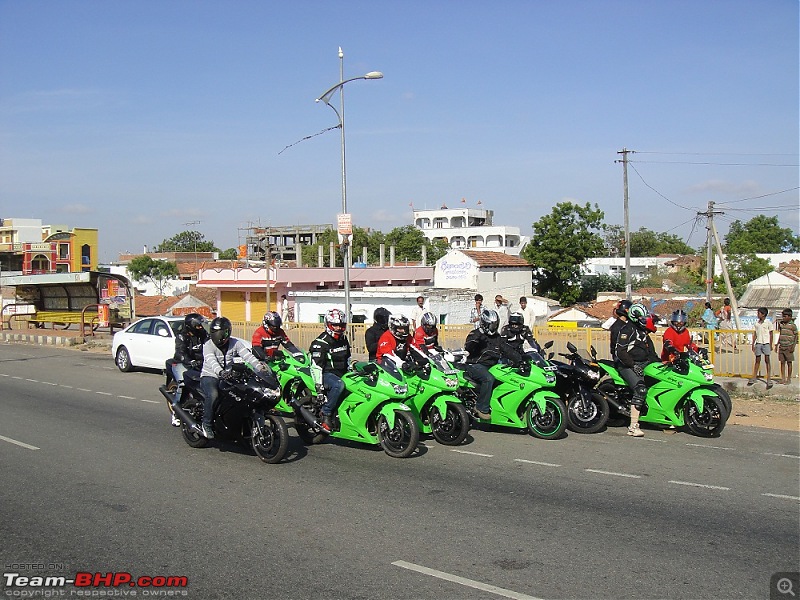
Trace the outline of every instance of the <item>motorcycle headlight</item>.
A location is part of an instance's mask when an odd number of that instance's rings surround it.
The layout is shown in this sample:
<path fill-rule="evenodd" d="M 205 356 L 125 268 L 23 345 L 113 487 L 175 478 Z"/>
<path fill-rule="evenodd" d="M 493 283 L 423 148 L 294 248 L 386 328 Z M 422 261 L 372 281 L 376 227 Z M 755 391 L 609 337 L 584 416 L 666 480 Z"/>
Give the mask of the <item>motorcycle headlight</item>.
<path fill-rule="evenodd" d="M 454 388 L 458 386 L 458 382 L 457 378 L 446 378 L 444 379 L 446 386 Z"/>
<path fill-rule="evenodd" d="M 592 370 L 588 370 L 586 375 L 588 379 L 596 381 L 600 379 L 600 374 L 598 371 Z"/>
<path fill-rule="evenodd" d="M 547 373 L 545 378 L 547 383 L 554 383 L 556 379 L 556 376 L 552 374 L 548 373 Z"/>
<path fill-rule="evenodd" d="M 406 394 L 408 389 L 406 385 L 403 385 L 393 384 L 393 388 L 395 393 L 399 395 L 404 395 Z"/>
<path fill-rule="evenodd" d="M 703 373 L 706 380 L 708 381 L 712 381 L 714 376 L 713 373 L 707 371 Z"/>

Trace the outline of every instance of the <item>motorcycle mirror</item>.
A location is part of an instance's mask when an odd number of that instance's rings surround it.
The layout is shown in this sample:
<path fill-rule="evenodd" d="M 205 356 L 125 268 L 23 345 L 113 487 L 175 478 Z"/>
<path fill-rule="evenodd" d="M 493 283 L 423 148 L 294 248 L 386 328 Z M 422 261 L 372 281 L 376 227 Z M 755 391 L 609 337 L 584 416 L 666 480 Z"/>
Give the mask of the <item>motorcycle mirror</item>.
<path fill-rule="evenodd" d="M 551 360 L 553 357 L 555 353 L 554 352 L 550 352 L 548 355 L 548 360 Z"/>
<path fill-rule="evenodd" d="M 596 350 L 594 346 L 592 345 L 590 345 L 590 352 L 593 359 L 596 358 Z"/>
<path fill-rule="evenodd" d="M 570 342 L 567 342 L 567 347 L 570 352 L 573 353 L 577 352 L 577 349 L 575 345 Z"/>
<path fill-rule="evenodd" d="M 554 342 L 555 341 L 551 340 L 547 342 L 546 342 L 544 346 L 545 349 L 548 349 L 553 346 Z"/>

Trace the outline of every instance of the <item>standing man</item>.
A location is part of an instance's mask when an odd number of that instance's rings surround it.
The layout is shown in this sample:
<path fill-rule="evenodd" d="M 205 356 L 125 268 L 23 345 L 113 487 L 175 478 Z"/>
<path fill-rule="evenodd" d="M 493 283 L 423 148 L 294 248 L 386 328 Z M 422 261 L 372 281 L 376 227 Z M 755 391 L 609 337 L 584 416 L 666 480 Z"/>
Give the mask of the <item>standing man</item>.
<path fill-rule="evenodd" d="M 480 294 L 476 294 L 474 298 L 475 302 L 475 306 L 471 309 L 469 322 L 473 325 L 475 329 L 479 329 L 480 323 L 481 313 L 483 309 L 482 304 L 483 300 L 483 296 Z"/>
<path fill-rule="evenodd" d="M 281 315 L 280 315 L 282 323 L 289 323 L 289 305 L 288 300 L 285 294 L 281 296 Z"/>
<path fill-rule="evenodd" d="M 761 357 L 764 356 L 764 360 L 766 369 L 766 389 L 770 389 L 773 385 L 771 379 L 770 349 L 772 345 L 772 335 L 771 324 L 766 321 L 768 312 L 767 308 L 763 307 L 757 310 L 758 319 L 754 326 L 752 348 L 755 358 L 753 373 L 751 378 L 747 385 L 750 386 L 754 385 L 757 379 L 760 368 Z"/>
<path fill-rule="evenodd" d="M 503 296 L 498 294 L 495 298 L 495 312 L 497 312 L 499 320 L 499 328 L 500 332 L 508 323 L 509 311 L 509 302 L 502 297 Z"/>
<path fill-rule="evenodd" d="M 421 318 L 425 311 L 424 306 L 425 298 L 421 295 L 416 298 L 416 306 L 412 309 L 411 314 L 411 331 L 415 331 L 417 327 L 421 325 Z"/>
<path fill-rule="evenodd" d="M 781 379 L 779 383 L 786 384 L 791 384 L 793 365 L 794 349 L 798 341 L 798 330 L 792 319 L 794 313 L 789 307 L 782 310 L 782 319 L 777 323 L 778 339 L 775 348 L 780 364 Z"/>
<path fill-rule="evenodd" d="M 519 300 L 519 310 L 517 311 L 523 315 L 524 322 L 524 326 L 531 328 L 534 326 L 535 316 L 533 308 L 528 306 L 527 298 L 523 296 Z"/>

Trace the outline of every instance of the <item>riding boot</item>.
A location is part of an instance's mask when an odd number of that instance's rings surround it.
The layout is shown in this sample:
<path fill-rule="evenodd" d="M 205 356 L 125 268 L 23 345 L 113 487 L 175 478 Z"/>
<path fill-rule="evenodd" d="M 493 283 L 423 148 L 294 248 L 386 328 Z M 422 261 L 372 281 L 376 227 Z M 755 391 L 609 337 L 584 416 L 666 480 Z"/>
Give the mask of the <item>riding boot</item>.
<path fill-rule="evenodd" d="M 323 415 L 322 426 L 323 430 L 329 433 L 333 430 L 333 421 L 331 415 Z"/>

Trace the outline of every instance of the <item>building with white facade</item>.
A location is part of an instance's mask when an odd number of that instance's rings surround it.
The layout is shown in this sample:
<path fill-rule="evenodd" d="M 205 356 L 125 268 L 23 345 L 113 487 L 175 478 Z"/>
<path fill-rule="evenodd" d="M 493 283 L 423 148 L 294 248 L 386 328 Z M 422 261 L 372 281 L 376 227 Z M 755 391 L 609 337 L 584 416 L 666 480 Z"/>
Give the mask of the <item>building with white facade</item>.
<path fill-rule="evenodd" d="M 422 230 L 427 239 L 434 241 L 441 240 L 448 244 L 452 249 L 485 250 L 517 255 L 529 240 L 529 236 L 522 236 L 518 227 L 493 225 L 493 211 L 479 208 L 460 208 L 450 209 L 443 205 L 440 209 L 431 209 L 413 210 L 414 225 Z"/>

